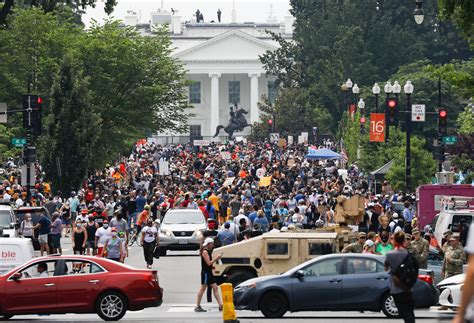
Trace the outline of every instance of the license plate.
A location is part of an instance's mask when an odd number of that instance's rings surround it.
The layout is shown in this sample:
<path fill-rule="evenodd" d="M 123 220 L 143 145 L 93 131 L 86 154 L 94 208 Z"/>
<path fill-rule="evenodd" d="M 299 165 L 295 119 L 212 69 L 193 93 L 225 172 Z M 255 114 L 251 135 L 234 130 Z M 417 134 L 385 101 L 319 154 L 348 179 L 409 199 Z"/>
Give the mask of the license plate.
<path fill-rule="evenodd" d="M 188 244 L 188 240 L 186 239 L 178 239 L 178 243 L 181 244 Z"/>

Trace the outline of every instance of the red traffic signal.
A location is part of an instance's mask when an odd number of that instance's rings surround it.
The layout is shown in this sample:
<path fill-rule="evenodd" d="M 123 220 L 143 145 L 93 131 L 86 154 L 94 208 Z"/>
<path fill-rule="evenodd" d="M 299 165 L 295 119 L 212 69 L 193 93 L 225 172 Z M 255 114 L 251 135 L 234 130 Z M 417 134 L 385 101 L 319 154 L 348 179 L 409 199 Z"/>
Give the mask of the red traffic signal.
<path fill-rule="evenodd" d="M 447 116 L 447 111 L 443 109 L 439 110 L 439 117 L 442 118 L 446 118 Z"/>
<path fill-rule="evenodd" d="M 273 121 L 272 119 L 269 119 L 268 122 L 269 125 L 272 125 Z"/>
<path fill-rule="evenodd" d="M 388 125 L 398 126 L 399 120 L 398 121 L 399 118 L 398 113 L 399 115 L 398 99 L 396 98 L 387 98 L 385 104 L 386 102 L 386 108 L 385 110 L 387 126 Z"/>
<path fill-rule="evenodd" d="M 388 107 L 393 108 L 395 108 L 397 104 L 396 100 L 394 99 L 389 99 L 387 103 Z"/>
<path fill-rule="evenodd" d="M 38 104 L 42 104 L 43 100 L 42 98 L 38 96 L 37 98 L 37 102 Z"/>
<path fill-rule="evenodd" d="M 360 119 L 360 123 L 363 124 L 366 122 L 366 118 L 365 117 L 361 117 Z"/>
<path fill-rule="evenodd" d="M 447 134 L 447 110 L 445 109 L 439 109 L 438 114 L 438 124 L 439 130 L 438 128 L 439 134 L 443 135 Z"/>

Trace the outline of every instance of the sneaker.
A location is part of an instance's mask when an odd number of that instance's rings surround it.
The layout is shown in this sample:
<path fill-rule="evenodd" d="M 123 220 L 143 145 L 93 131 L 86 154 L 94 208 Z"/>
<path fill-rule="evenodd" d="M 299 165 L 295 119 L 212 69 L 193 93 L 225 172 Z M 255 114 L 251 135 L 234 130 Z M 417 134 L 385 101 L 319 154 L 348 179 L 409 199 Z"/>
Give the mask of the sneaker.
<path fill-rule="evenodd" d="M 197 312 L 208 312 L 200 306 L 196 306 L 198 307 L 195 307 L 194 311 Z"/>
<path fill-rule="evenodd" d="M 223 305 L 220 305 L 219 307 L 219 311 L 221 311 L 222 313 L 223 309 Z"/>

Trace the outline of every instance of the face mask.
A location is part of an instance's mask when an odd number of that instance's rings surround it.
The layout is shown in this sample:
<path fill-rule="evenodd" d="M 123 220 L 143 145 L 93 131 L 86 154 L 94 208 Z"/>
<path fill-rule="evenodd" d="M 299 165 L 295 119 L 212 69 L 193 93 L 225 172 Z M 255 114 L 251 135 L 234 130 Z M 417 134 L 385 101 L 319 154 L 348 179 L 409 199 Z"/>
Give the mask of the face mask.
<path fill-rule="evenodd" d="M 116 237 L 117 235 L 117 233 L 116 232 L 112 232 L 111 235 L 112 237 Z"/>
<path fill-rule="evenodd" d="M 107 229 L 109 226 L 108 224 L 104 224 L 103 227 Z"/>
<path fill-rule="evenodd" d="M 382 242 L 386 243 L 388 241 L 388 237 L 383 237 L 381 238 Z"/>
<path fill-rule="evenodd" d="M 81 228 L 82 226 L 82 225 L 78 223 L 79 224 L 76 224 L 77 229 L 78 228 Z"/>

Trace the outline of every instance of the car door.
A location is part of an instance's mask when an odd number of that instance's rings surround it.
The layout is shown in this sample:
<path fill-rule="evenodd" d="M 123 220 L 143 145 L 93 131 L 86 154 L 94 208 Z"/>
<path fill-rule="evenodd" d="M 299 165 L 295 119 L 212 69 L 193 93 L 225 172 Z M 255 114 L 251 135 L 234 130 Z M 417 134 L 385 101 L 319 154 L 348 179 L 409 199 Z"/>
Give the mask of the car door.
<path fill-rule="evenodd" d="M 348 257 L 346 260 L 346 265 L 344 271 L 342 285 L 342 296 L 344 309 L 358 309 L 362 310 L 377 309 L 379 304 L 379 299 L 382 294 L 388 287 L 388 280 L 389 276 L 385 271 L 382 262 L 376 259 L 367 257 Z"/>
<path fill-rule="evenodd" d="M 331 309 L 336 308 L 342 304 L 342 276 L 341 274 L 343 257 L 335 257 L 333 258 L 316 261 L 310 264 L 302 269 L 302 277 L 296 277 L 292 278 L 291 302 L 291 307 L 293 311 L 310 310 Z"/>
<path fill-rule="evenodd" d="M 61 301 L 58 305 L 59 309 L 63 311 L 82 310 L 87 310 L 93 308 L 93 305 L 102 285 L 106 278 L 107 273 L 103 267 L 92 261 L 74 260 L 61 260 L 61 264 L 57 264 L 62 268 L 61 274 L 58 277 L 58 297 Z"/>
<path fill-rule="evenodd" d="M 54 274 L 56 261 L 37 261 L 16 273 L 21 273 L 21 277 L 17 279 L 13 279 L 13 275 L 8 278 L 5 285 L 5 312 L 14 314 L 19 313 L 43 313 L 54 312 L 57 307 L 57 282 L 58 278 L 53 275 Z M 38 272 L 38 265 L 43 266 L 45 264 L 47 268 L 46 272 L 47 276 Z"/>

